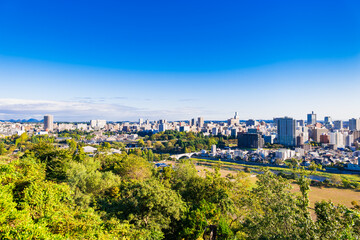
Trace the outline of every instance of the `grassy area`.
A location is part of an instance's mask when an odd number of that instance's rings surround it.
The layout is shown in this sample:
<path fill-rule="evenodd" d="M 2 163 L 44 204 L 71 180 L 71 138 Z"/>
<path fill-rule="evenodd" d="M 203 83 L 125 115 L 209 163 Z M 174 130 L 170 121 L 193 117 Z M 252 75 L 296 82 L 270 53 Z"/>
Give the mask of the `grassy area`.
<path fill-rule="evenodd" d="M 314 208 L 315 203 L 324 200 L 328 201 L 329 200 L 337 204 L 340 204 L 344 205 L 348 207 L 352 207 L 352 206 L 351 202 L 355 200 L 359 202 L 360 200 L 360 193 L 356 191 L 349 189 L 327 188 L 311 187 L 310 194 L 309 192 L 310 206 L 312 208 Z M 300 192 L 299 187 L 297 184 L 292 184 L 293 186 L 293 191 L 296 192 Z"/>
<path fill-rule="evenodd" d="M 211 165 L 215 165 L 220 163 L 222 166 L 222 168 L 226 167 L 233 168 L 238 168 L 238 170 L 242 170 L 246 167 L 251 170 L 255 171 L 259 171 L 262 167 L 262 166 L 243 164 L 238 163 L 226 162 L 219 160 L 198 159 L 196 159 L 192 158 L 193 161 L 199 163 L 207 163 Z M 335 174 L 340 176 L 340 177 L 349 181 L 358 182 L 360 182 L 360 175 L 358 174 Z M 314 175 L 329 178 L 335 173 L 320 172 L 318 171 L 313 171 L 306 170 L 307 175 Z M 282 172 L 286 173 L 290 173 L 293 171 L 292 170 L 288 168 L 274 167 L 270 166 L 272 167 L 268 167 L 270 170 Z"/>
<path fill-rule="evenodd" d="M 352 207 L 351 201 L 356 201 L 360 202 L 360 193 L 357 191 L 349 189 L 327 188 L 312 187 L 309 194 L 310 206 L 310 211 L 313 217 L 315 216 L 314 209 L 315 203 L 323 200 L 327 201 L 330 200 L 336 204 L 340 204 L 344 205 L 348 207 Z M 240 170 L 244 170 L 245 166 L 251 169 L 259 170 L 260 166 L 256 166 L 250 165 L 233 163 L 221 162 L 222 166 L 220 172 L 223 177 L 229 174 L 233 174 Z M 193 159 L 195 163 L 201 163 L 194 166 L 199 172 L 199 176 L 205 176 L 205 172 L 203 170 L 213 171 L 214 166 L 219 163 L 218 161 L 206 160 Z M 248 179 L 252 188 L 256 185 L 257 178 L 255 174 L 250 173 Z M 292 183 L 294 195 L 300 193 L 299 187 L 296 183 Z M 290 171 L 290 169 L 277 168 L 275 167 L 271 170 L 279 170 L 286 171 L 284 170 Z M 352 179 L 358 180 L 359 176 L 356 176 Z M 331 175 L 330 172 L 326 174 Z"/>

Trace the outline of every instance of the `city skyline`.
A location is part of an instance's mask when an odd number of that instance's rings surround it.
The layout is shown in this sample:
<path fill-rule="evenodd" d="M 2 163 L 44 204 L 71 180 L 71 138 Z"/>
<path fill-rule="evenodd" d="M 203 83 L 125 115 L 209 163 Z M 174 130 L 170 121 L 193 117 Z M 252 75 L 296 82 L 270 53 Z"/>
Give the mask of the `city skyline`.
<path fill-rule="evenodd" d="M 235 117 L 231 117 L 229 118 L 225 117 L 222 119 L 205 119 L 201 116 L 195 117 L 188 119 L 183 118 L 171 120 L 165 118 L 149 119 L 140 118 L 133 120 L 112 120 L 101 118 L 91 118 L 87 119 L 70 121 L 58 119 L 54 119 L 54 115 L 48 114 L 43 115 L 35 114 L 41 118 L 37 118 L 0 119 L 0 122 L 7 122 L 7 121 L 24 123 L 29 122 L 29 123 L 40 122 L 46 123 L 45 117 L 49 116 L 51 117 L 51 121 L 61 123 L 65 122 L 72 123 L 88 123 L 92 124 L 93 121 L 109 122 L 114 123 L 128 122 L 133 123 L 152 122 L 152 123 L 157 122 L 187 122 L 190 126 L 198 124 L 200 121 L 202 127 L 204 124 L 204 122 L 222 122 L 227 123 L 231 126 L 233 122 L 240 122 L 248 124 L 250 122 L 254 123 L 259 121 L 272 122 L 276 123 L 280 119 L 292 119 L 302 125 L 305 123 L 310 125 L 314 125 L 317 123 L 322 123 L 325 127 L 328 123 L 334 125 L 336 130 L 342 128 L 344 122 L 351 126 L 360 126 L 360 117 L 354 117 L 347 119 L 333 119 L 327 115 L 323 118 L 319 118 L 315 117 L 315 121 L 309 122 L 309 119 L 306 120 L 311 114 L 317 116 L 317 114 L 312 111 L 311 113 L 307 114 L 305 118 L 300 118 L 296 119 L 288 115 L 276 116 L 271 119 L 251 118 L 247 119 L 243 118 L 239 118 L 238 113 L 239 112 L 235 112 Z"/>
<path fill-rule="evenodd" d="M 303 1 L 299 3 L 268 2 L 254 3 L 242 3 L 227 1 L 220 4 L 210 1 L 171 3 L 164 1 L 150 4 L 145 1 L 134 3 L 120 3 L 106 1 L 100 6 L 91 1 L 86 4 L 65 1 L 60 5 L 43 1 L 28 2 L 24 1 L 7 1 L 0 3 L 0 78 L 3 91 L 0 97 L 0 119 L 22 119 L 35 118 L 40 119 L 42 115 L 51 114 L 61 121 L 82 121 L 90 119 L 107 119 L 111 121 L 134 121 L 139 118 L 150 119 L 189 119 L 198 116 L 213 120 L 225 120 L 237 110 L 241 119 L 272 119 L 279 116 L 288 116 L 298 119 L 305 119 L 307 114 L 314 110 L 320 120 L 329 115 L 336 120 L 345 120 L 360 116 L 360 111 L 352 106 L 360 101 L 360 96 L 350 91 L 360 87 L 360 17 L 357 13 L 360 3 L 356 1 L 345 1 L 340 4 L 336 1 Z"/>
<path fill-rule="evenodd" d="M 360 101 L 360 0 L 304 0 L 298 1 L 270 0 L 195 0 L 170 1 L 68 0 L 57 1 L 39 0 L 0 0 L 0 224 L 0 239 L 212 239 L 356 239 L 360 234 L 360 110 L 357 106 Z"/>

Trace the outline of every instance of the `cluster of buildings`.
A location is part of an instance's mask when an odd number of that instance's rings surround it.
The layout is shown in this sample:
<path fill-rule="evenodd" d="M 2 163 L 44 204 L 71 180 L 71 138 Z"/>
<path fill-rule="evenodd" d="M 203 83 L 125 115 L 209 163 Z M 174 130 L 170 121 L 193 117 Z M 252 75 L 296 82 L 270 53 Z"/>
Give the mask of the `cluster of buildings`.
<path fill-rule="evenodd" d="M 273 121 L 258 121 L 251 119 L 244 121 L 240 121 L 239 116 L 236 112 L 234 117 L 224 121 L 213 122 L 207 121 L 205 122 L 203 117 L 194 118 L 189 121 L 175 121 L 169 122 L 164 119 L 156 121 L 152 121 L 140 119 L 138 122 L 108 122 L 105 120 L 92 120 L 86 123 L 55 123 L 53 115 L 45 115 L 42 123 L 12 123 L 6 122 L 0 123 L 0 136 L 8 136 L 25 132 L 32 134 L 45 134 L 76 130 L 87 131 L 111 132 L 134 133 L 145 131 L 156 133 L 168 130 L 173 130 L 183 132 L 201 132 L 205 135 L 215 135 L 231 136 L 238 139 L 238 148 L 262 148 L 267 144 L 278 144 L 288 147 L 298 147 L 306 149 L 310 143 L 316 143 L 334 150 L 348 148 L 354 150 L 360 147 L 360 119 L 353 118 L 346 122 L 341 121 L 343 120 L 332 121 L 331 117 L 326 116 L 323 121 L 317 121 L 316 114 L 313 112 L 307 115 L 307 121 L 299 120 L 289 117 L 274 118 Z"/>
<path fill-rule="evenodd" d="M 310 161 L 316 161 L 325 165 L 339 162 L 358 165 L 356 154 L 351 156 L 360 146 L 360 119 L 354 117 L 348 121 L 337 120 L 333 121 L 330 116 L 326 116 L 323 121 L 317 121 L 317 115 L 313 112 L 308 114 L 306 120 L 299 120 L 289 117 L 283 117 L 275 118 L 271 121 L 259 121 L 252 119 L 245 121 L 240 121 L 238 113 L 226 121 L 204 121 L 204 117 L 193 118 L 188 121 L 168 121 L 164 119 L 153 121 L 140 119 L 136 122 L 108 122 L 104 120 L 92 120 L 86 123 L 68 123 L 54 122 L 53 115 L 45 115 L 42 123 L 16 123 L 4 122 L 0 123 L 0 137 L 24 133 L 40 135 L 65 131 L 78 130 L 92 132 L 93 138 L 88 143 L 97 143 L 107 141 L 132 141 L 138 138 L 137 132 L 147 131 L 154 133 L 172 130 L 183 132 L 201 132 L 205 135 L 212 136 L 222 135 L 236 138 L 238 143 L 238 149 L 217 150 L 216 154 L 226 158 L 244 158 L 252 160 L 273 162 L 277 159 L 285 159 L 293 157 L 300 158 L 305 162 Z M 264 147 L 271 147 L 275 144 L 283 145 L 283 149 L 271 150 Z M 105 135 L 106 132 L 113 132 L 113 134 Z"/>
<path fill-rule="evenodd" d="M 319 147 L 306 150 L 302 148 L 297 148 L 291 149 L 287 148 L 273 149 L 266 149 L 262 148 L 245 150 L 246 149 L 233 149 L 229 148 L 223 149 L 219 149 L 214 145 L 209 152 L 203 150 L 201 153 L 202 157 L 220 158 L 225 159 L 240 160 L 257 163 L 266 164 L 274 164 L 283 165 L 286 160 L 293 158 L 297 159 L 300 165 L 305 166 L 310 166 L 311 162 L 325 166 L 323 167 L 334 166 L 341 164 L 345 170 L 349 170 L 360 171 L 360 151 L 353 151 L 327 149 Z"/>
<path fill-rule="evenodd" d="M 222 128 L 220 124 L 207 123 L 205 124 L 203 117 L 194 118 L 189 121 L 174 121 L 170 122 L 165 119 L 161 119 L 157 121 L 152 121 L 140 119 L 138 122 L 108 122 L 105 120 L 90 120 L 90 122 L 67 123 L 61 122 L 54 122 L 54 117 L 51 115 L 45 115 L 43 121 L 44 122 L 28 123 L 22 123 L 0 122 L 0 136 L 8 136 L 16 134 L 20 134 L 25 131 L 31 134 L 37 134 L 41 135 L 51 133 L 55 133 L 65 131 L 70 131 L 77 130 L 90 132 L 91 131 L 121 132 L 132 133 L 142 131 L 147 131 L 155 133 L 158 132 L 163 132 L 167 130 L 172 130 L 184 132 L 192 131 L 193 132 L 203 132 L 206 134 L 222 134 Z"/>
<path fill-rule="evenodd" d="M 321 146 L 336 150 L 337 149 L 341 149 L 348 148 L 354 150 L 359 148 L 360 132 L 360 119 L 353 118 L 349 120 L 346 127 L 342 120 L 332 121 L 331 117 L 327 116 L 325 117 L 323 122 L 317 122 L 316 118 L 316 114 L 312 113 L 307 115 L 307 121 L 293 119 L 287 117 L 274 119 L 274 125 L 276 128 L 276 135 L 274 142 L 286 146 L 295 147 L 293 146 L 302 147 L 311 142 L 315 142 L 321 144 Z"/>

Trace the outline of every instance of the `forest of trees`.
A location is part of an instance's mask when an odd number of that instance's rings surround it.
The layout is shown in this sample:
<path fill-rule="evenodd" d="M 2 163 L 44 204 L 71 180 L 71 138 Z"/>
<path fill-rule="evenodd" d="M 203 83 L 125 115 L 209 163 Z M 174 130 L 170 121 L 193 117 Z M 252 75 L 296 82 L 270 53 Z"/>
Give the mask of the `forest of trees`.
<path fill-rule="evenodd" d="M 246 173 L 240 172 L 236 175 L 221 176 L 218 168 L 207 172 L 205 177 L 200 176 L 192 163 L 186 160 L 177 164 L 176 167 L 155 168 L 146 156 L 129 152 L 120 154 L 98 154 L 94 157 L 86 156 L 77 143 L 72 143 L 68 149 L 59 149 L 48 140 L 35 141 L 23 136 L 21 140 L 13 139 L 3 143 L 0 148 L 4 148 L 0 160 L 0 239 L 195 239 L 360 239 L 360 211 L 329 202 L 317 202 L 314 209 L 316 217 L 311 218 L 308 194 L 310 190 L 308 178 L 300 172 L 296 182 L 300 185 L 301 194 L 292 193 L 289 181 L 263 168 L 263 174 L 259 174 L 256 186 L 251 186 Z M 22 147 L 22 153 L 17 155 L 9 155 L 9 145 L 16 143 L 18 147 Z"/>
<path fill-rule="evenodd" d="M 144 138 L 139 140 L 139 145 L 142 147 L 152 147 L 153 151 L 159 153 L 169 153 L 173 154 L 180 153 L 195 152 L 203 150 L 210 150 L 212 145 L 217 145 L 217 147 L 222 148 L 229 146 L 233 144 L 237 145 L 237 141 L 234 137 L 218 135 L 219 136 L 205 136 L 201 133 L 186 132 L 182 132 L 170 130 L 166 130 L 166 131 L 153 134 L 150 132 L 138 132 L 138 134 Z"/>

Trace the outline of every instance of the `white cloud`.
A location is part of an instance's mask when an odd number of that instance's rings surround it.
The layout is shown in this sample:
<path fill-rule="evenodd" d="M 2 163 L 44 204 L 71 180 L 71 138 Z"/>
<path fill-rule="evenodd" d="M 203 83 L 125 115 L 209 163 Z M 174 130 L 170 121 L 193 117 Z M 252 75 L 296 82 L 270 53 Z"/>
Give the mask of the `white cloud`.
<path fill-rule="evenodd" d="M 34 118 L 41 119 L 46 114 L 51 114 L 55 116 L 55 120 L 60 121 L 83 121 L 93 119 L 103 119 L 116 121 L 127 120 L 135 120 L 141 117 L 144 118 L 155 119 L 166 118 L 171 120 L 188 118 L 193 116 L 194 112 L 198 112 L 199 109 L 185 108 L 169 111 L 171 110 L 155 110 L 145 109 L 122 105 L 111 103 L 107 103 L 76 101 L 59 101 L 41 100 L 19 99 L 11 99 L 0 99 L 0 119 L 23 119 Z"/>

